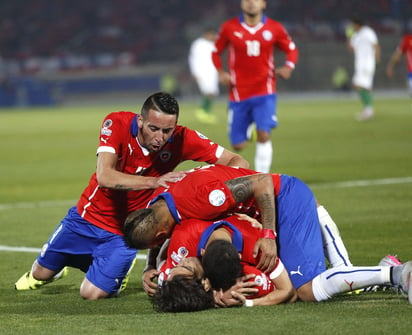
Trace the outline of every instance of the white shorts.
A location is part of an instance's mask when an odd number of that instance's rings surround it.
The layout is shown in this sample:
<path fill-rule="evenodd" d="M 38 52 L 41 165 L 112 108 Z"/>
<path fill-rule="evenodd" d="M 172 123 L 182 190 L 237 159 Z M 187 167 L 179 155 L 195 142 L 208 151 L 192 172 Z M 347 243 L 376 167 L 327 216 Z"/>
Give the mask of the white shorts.
<path fill-rule="evenodd" d="M 197 85 L 198 83 L 199 90 L 202 95 L 212 95 L 216 96 L 219 94 L 219 90 L 218 75 L 216 71 L 210 71 L 208 72 L 196 77 Z"/>
<path fill-rule="evenodd" d="M 353 82 L 354 86 L 360 87 L 369 90 L 371 90 L 373 86 L 373 82 L 375 70 L 375 66 L 368 66 L 362 65 L 364 66 L 359 66 L 355 67 L 355 70 L 352 82 Z"/>

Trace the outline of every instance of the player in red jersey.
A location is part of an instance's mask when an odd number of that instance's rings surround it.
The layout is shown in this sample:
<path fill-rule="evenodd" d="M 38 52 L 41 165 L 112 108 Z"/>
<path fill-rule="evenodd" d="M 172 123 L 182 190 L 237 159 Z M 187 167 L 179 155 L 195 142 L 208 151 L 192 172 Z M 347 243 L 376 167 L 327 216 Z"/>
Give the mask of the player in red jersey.
<path fill-rule="evenodd" d="M 52 234 L 34 263 L 31 270 L 23 275 L 14 285 L 17 290 L 35 289 L 65 275 L 67 266 L 78 268 L 87 273 L 80 288 L 80 295 L 86 299 L 98 299 L 115 295 L 127 281 L 127 275 L 133 264 L 137 250 L 126 246 L 123 236 L 123 223 L 128 214 L 137 209 L 145 207 L 153 192 L 158 186 L 165 186 L 180 179 L 186 173 L 179 171 L 171 172 L 182 161 L 191 160 L 247 167 L 248 163 L 242 157 L 227 150 L 195 131 L 177 124 L 179 109 L 178 102 L 169 93 L 158 92 L 148 97 L 144 103 L 140 114 L 129 112 L 117 112 L 107 115 L 103 121 L 99 136 L 100 142 L 97 151 L 97 167 L 76 206 L 72 207 Z"/>
<path fill-rule="evenodd" d="M 218 297 L 237 283 L 230 276 L 234 275 L 237 279 L 247 275 L 247 282 L 245 276 L 239 281 L 243 284 L 241 291 L 249 293 L 248 297 L 249 301 L 253 300 L 253 305 L 272 305 L 287 302 L 293 302 L 296 298 L 296 293 L 285 269 L 282 263 L 278 258 L 275 268 L 270 274 L 266 274 L 256 268 L 256 258 L 252 257 L 255 241 L 260 238 L 261 233 L 260 228 L 251 224 L 245 224 L 244 219 L 239 216 L 235 215 L 216 222 L 205 221 L 193 219 L 184 221 L 175 228 L 167 246 L 167 257 L 161 265 L 157 274 L 159 287 L 154 296 L 154 303 L 158 310 L 167 312 L 190 311 L 214 307 L 213 296 L 210 291 L 209 297 L 190 281 L 195 280 L 207 293 L 211 288 L 218 291 L 214 295 Z M 225 243 L 233 244 L 232 253 L 237 257 L 241 256 L 238 262 L 230 262 L 224 271 L 218 275 L 228 280 L 213 281 L 214 277 L 205 275 L 199 259 L 206 252 L 210 243 Z M 198 306 L 198 301 L 204 301 L 205 305 Z M 181 280 L 178 276 L 185 276 L 187 280 Z M 202 299 L 195 299 L 199 294 Z M 226 257 L 222 253 L 219 257 Z"/>
<path fill-rule="evenodd" d="M 219 73 L 219 78 L 221 83 L 230 87 L 229 98 L 229 135 L 232 146 L 235 150 L 241 150 L 245 148 L 250 137 L 247 131 L 251 129 L 252 124 L 256 124 L 257 134 L 257 139 L 254 170 L 261 172 L 270 172 L 273 151 L 271 139 L 272 129 L 277 127 L 276 104 L 276 75 L 284 79 L 289 79 L 298 59 L 298 50 L 282 24 L 265 16 L 263 12 L 266 7 L 266 0 L 241 0 L 241 6 L 242 14 L 225 22 L 221 27 L 218 37 L 215 43 L 215 50 L 212 54 L 213 61 Z M 286 53 L 286 61 L 284 65 L 276 68 L 274 56 L 276 49 Z M 228 61 L 229 73 L 224 70 L 221 55 L 226 48 L 228 48 Z"/>
<path fill-rule="evenodd" d="M 394 66 L 400 62 L 403 55 L 405 55 L 407 72 L 408 84 L 409 94 L 412 98 L 412 32 L 405 32 L 405 33 L 401 40 L 399 44 L 391 56 L 386 69 L 386 73 L 389 78 L 393 78 L 394 74 Z"/>

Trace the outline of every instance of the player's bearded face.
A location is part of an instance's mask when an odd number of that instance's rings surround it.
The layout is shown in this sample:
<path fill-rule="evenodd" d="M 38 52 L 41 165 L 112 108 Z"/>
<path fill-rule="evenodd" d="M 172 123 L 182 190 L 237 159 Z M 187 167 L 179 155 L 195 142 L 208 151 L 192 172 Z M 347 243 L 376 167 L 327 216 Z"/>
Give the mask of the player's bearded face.
<path fill-rule="evenodd" d="M 139 116 L 138 121 L 139 131 L 138 135 L 139 143 L 144 147 L 151 152 L 156 152 L 160 150 L 170 138 L 172 134 L 177 122 L 176 115 L 172 115 L 152 110 L 151 109 L 146 117 Z"/>

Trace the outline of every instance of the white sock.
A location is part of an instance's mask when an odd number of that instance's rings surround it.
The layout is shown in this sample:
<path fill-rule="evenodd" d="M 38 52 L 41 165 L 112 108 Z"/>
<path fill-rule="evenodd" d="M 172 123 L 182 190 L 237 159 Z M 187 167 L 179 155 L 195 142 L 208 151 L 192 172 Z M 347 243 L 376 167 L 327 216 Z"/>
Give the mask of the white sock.
<path fill-rule="evenodd" d="M 352 266 L 352 263 L 350 262 L 348 253 L 346 248 L 340 235 L 338 228 L 326 209 L 322 205 L 317 208 L 319 218 L 323 241 L 323 246 L 325 255 L 328 261 L 332 267 L 343 266 Z"/>
<path fill-rule="evenodd" d="M 391 267 L 385 266 L 357 267 L 349 266 L 351 267 L 341 266 L 342 267 L 332 268 L 327 270 L 313 279 L 312 284 L 312 288 L 314 296 L 317 301 L 321 301 L 326 300 L 337 294 L 343 293 L 375 285 L 391 285 L 390 274 Z"/>
<path fill-rule="evenodd" d="M 256 143 L 256 149 L 254 165 L 255 165 L 255 170 L 259 172 L 263 172 L 266 173 L 270 172 L 270 166 L 271 168 L 273 150 L 272 146 L 272 142 L 270 140 L 263 143 L 259 142 Z"/>

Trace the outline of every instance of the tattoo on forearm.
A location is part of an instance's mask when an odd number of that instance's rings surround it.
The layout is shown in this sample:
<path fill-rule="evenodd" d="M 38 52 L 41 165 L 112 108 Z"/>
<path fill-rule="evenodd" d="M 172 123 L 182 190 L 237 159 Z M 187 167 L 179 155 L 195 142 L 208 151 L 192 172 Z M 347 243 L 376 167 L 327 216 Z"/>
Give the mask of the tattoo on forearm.
<path fill-rule="evenodd" d="M 114 186 L 114 189 L 119 190 L 128 191 L 133 190 L 132 188 L 128 188 L 123 185 L 119 184 L 118 184 Z"/>
<path fill-rule="evenodd" d="M 273 205 L 274 201 L 273 200 L 273 196 L 269 194 L 265 193 L 257 197 L 256 201 L 259 205 L 259 208 L 261 213 L 265 213 L 265 217 L 261 218 L 266 222 L 262 222 L 262 223 L 266 228 L 275 229 L 273 225 L 275 219 L 276 211 L 275 207 Z"/>

